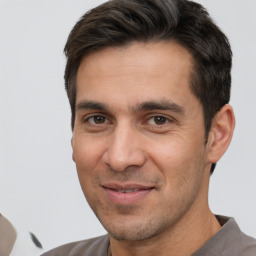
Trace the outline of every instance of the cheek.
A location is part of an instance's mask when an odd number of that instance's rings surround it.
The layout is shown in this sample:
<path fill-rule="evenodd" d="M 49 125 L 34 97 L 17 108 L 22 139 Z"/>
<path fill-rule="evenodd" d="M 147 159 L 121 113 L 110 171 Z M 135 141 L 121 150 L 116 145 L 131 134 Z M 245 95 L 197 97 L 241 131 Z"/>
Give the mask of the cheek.
<path fill-rule="evenodd" d="M 184 140 L 176 139 L 177 140 L 167 138 L 167 140 L 156 143 L 151 143 L 151 147 L 150 154 L 151 158 L 159 165 L 175 166 L 180 166 L 180 164 L 185 164 L 196 152 L 190 147 L 189 143 Z"/>
<path fill-rule="evenodd" d="M 170 142 L 166 141 L 156 145 L 152 145 L 151 149 L 150 158 L 162 173 L 167 183 L 171 183 L 177 185 L 185 182 L 189 179 L 193 179 L 201 168 L 203 172 L 203 167 L 202 163 L 204 155 L 204 144 L 197 141 L 177 138 L 170 140 L 169 138 Z"/>
<path fill-rule="evenodd" d="M 188 143 L 169 143 L 164 146 L 166 147 L 158 148 L 153 154 L 151 159 L 160 171 L 162 175 L 164 184 L 162 192 L 162 198 L 161 203 L 163 206 L 168 204 L 172 212 L 179 211 L 185 207 L 191 204 L 199 194 L 201 189 L 204 183 L 203 179 L 204 177 L 204 167 L 205 169 L 204 160 L 204 150 L 202 146 L 197 145 L 196 150 L 193 145 L 193 147 L 189 147 Z M 175 210 L 173 208 L 175 205 Z"/>
<path fill-rule="evenodd" d="M 75 142 L 73 145 L 73 154 L 78 174 L 80 181 L 80 183 L 83 183 L 89 180 L 90 180 L 90 176 L 93 176 L 101 163 L 100 159 L 101 160 L 104 150 L 102 143 L 95 141 L 91 141 L 90 139 L 82 138 L 77 138 L 74 140 Z"/>
<path fill-rule="evenodd" d="M 102 140 L 92 139 L 88 136 L 75 136 L 73 142 L 73 154 L 77 165 L 83 164 L 88 165 L 86 164 L 91 164 L 99 158 L 102 153 L 104 146 L 103 148 L 104 143 Z"/>
<path fill-rule="evenodd" d="M 101 169 L 99 168 L 100 150 L 99 145 L 89 142 L 88 140 L 84 140 L 84 144 L 82 140 L 81 139 L 78 144 L 77 142 L 73 147 L 73 151 L 75 158 L 75 162 L 80 185 L 87 201 L 93 209 L 94 200 L 95 201 L 99 197 L 95 196 L 96 192 L 97 194 L 98 188 L 95 183 L 98 175 L 97 170 Z"/>

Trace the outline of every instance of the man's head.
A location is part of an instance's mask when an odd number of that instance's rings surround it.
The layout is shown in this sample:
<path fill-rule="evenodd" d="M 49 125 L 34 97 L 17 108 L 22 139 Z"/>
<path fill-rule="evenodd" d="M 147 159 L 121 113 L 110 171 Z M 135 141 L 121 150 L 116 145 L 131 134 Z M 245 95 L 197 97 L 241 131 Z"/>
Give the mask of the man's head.
<path fill-rule="evenodd" d="M 91 207 L 111 236 L 120 240 L 142 240 L 157 236 L 175 227 L 178 222 L 200 218 L 209 210 L 207 199 L 210 168 L 212 163 L 216 163 L 225 151 L 231 139 L 234 123 L 232 108 L 226 104 L 229 100 L 230 82 L 231 52 L 226 38 L 212 22 L 203 8 L 197 4 L 186 1 L 171 1 L 161 0 L 150 1 L 121 0 L 110 1 L 86 14 L 76 25 L 70 35 L 65 49 L 68 59 L 65 76 L 67 89 L 72 110 L 72 127 L 74 131 L 72 140 L 73 158 L 76 163 L 79 179 L 85 195 Z"/>

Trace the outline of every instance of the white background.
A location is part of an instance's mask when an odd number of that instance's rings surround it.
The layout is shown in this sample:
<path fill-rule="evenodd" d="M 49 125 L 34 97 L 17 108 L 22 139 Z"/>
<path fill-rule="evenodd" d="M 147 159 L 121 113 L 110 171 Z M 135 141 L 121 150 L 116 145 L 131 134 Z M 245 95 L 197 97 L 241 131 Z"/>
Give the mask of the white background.
<path fill-rule="evenodd" d="M 89 208 L 81 192 L 74 164 L 71 159 L 71 151 L 70 140 L 71 136 L 69 103 L 65 94 L 63 76 L 65 62 L 63 48 L 70 30 L 81 15 L 87 10 L 104 1 L 88 0 L 0 0 L 0 190 L 0 211 L 10 219 L 25 226 L 37 235 L 46 249 L 68 242 L 87 238 L 105 233 Z M 243 231 L 256 238 L 256 149 L 256 120 L 255 116 L 256 104 L 255 98 L 256 92 L 256 0 L 224 0 L 220 1 L 208 0 L 201 0 L 216 22 L 229 37 L 234 53 L 232 98 L 231 103 L 234 107 L 237 123 L 233 141 L 228 151 L 218 165 L 210 184 L 210 204 L 213 212 L 235 217 Z"/>

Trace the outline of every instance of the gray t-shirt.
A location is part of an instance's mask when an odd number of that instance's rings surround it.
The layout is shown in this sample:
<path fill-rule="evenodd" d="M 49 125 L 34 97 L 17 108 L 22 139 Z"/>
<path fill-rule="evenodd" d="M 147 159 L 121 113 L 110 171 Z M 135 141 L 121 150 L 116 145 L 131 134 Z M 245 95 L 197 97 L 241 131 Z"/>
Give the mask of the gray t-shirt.
<path fill-rule="evenodd" d="M 234 219 L 222 216 L 216 216 L 222 226 L 222 228 L 211 238 L 196 252 L 191 256 L 256 256 L 256 239 L 250 237 L 244 234 L 240 229 Z M 108 249 L 109 245 L 109 236 L 105 235 L 100 237 L 94 238 L 88 240 L 77 242 L 72 243 L 61 246 L 46 253 L 41 256 L 107 256 Z"/>

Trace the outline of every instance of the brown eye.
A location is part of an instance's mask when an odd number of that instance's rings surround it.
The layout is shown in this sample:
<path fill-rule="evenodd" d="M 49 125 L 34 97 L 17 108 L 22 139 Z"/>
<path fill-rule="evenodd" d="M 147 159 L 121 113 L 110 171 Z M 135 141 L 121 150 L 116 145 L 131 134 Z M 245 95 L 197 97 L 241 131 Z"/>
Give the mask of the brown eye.
<path fill-rule="evenodd" d="M 105 123 L 105 119 L 106 121 L 105 117 L 99 116 L 94 116 L 94 118 L 93 118 L 95 123 L 97 124 L 101 124 Z"/>
<path fill-rule="evenodd" d="M 103 124 L 108 123 L 108 121 L 104 116 L 100 116 L 94 115 L 96 116 L 92 116 L 87 119 L 88 123 L 92 124 L 93 125 L 99 125 Z"/>
<path fill-rule="evenodd" d="M 154 119 L 154 123 L 157 125 L 163 125 L 167 122 L 167 118 L 162 116 L 155 116 Z"/>

